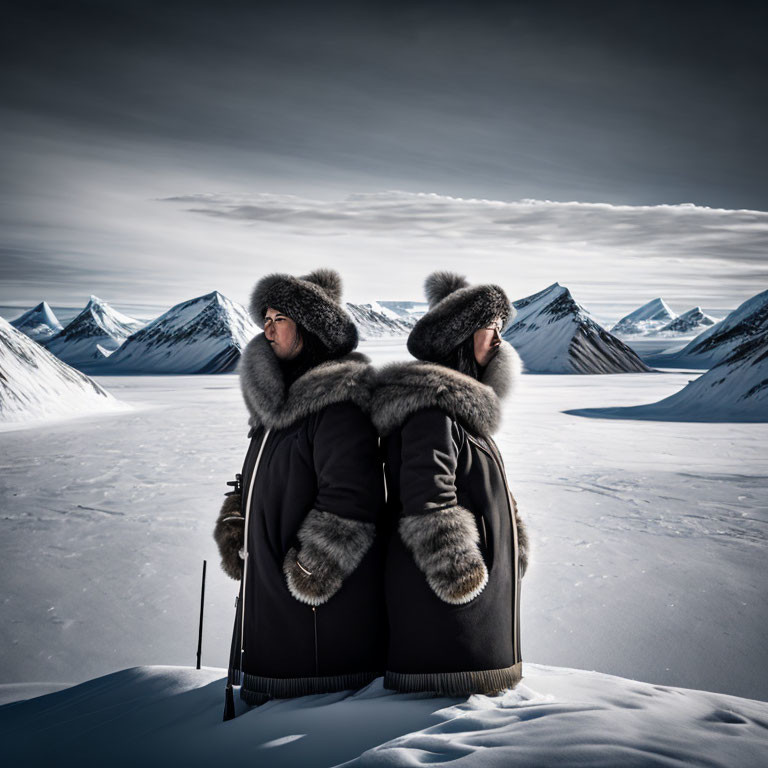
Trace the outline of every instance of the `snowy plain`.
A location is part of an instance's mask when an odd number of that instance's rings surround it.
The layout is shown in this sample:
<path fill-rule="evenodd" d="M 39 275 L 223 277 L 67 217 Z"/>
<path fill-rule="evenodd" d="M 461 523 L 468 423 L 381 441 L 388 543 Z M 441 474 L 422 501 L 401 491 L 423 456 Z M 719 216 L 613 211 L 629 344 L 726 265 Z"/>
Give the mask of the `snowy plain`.
<path fill-rule="evenodd" d="M 562 413 L 565 409 L 630 405 L 653 402 L 674 393 L 701 372 L 673 371 L 663 373 L 607 375 L 525 375 L 507 403 L 498 439 L 514 494 L 534 542 L 533 561 L 523 586 L 522 637 L 524 662 L 602 672 L 658 685 L 697 689 L 768 701 L 768 613 L 766 547 L 768 504 L 766 499 L 768 424 L 715 424 L 587 419 Z M 226 666 L 236 585 L 220 571 L 211 531 L 227 482 L 240 469 L 249 428 L 235 375 L 97 377 L 96 381 L 132 410 L 0 434 L 0 572 L 3 588 L 0 610 L 0 683 L 74 684 L 136 665 L 194 665 L 202 559 L 208 559 L 203 665 Z M 377 364 L 407 357 L 403 342 L 364 343 L 361 347 Z M 378 752 L 359 764 L 390 765 Z M 418 723 L 390 738 L 425 727 Z M 210 685 L 224 673 L 211 670 Z"/>

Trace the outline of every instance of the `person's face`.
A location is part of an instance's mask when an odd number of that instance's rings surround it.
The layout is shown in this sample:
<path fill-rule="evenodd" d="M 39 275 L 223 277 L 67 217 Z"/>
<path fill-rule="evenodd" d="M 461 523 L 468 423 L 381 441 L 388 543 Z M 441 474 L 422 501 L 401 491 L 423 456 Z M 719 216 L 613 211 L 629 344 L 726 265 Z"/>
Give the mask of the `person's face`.
<path fill-rule="evenodd" d="M 495 356 L 502 341 L 501 336 L 501 318 L 497 318 L 485 327 L 479 329 L 474 332 L 474 355 L 477 362 L 481 367 L 485 367 L 491 360 Z"/>
<path fill-rule="evenodd" d="M 291 319 L 277 310 L 268 307 L 264 317 L 264 333 L 274 353 L 279 359 L 288 360 L 295 358 L 301 351 L 303 347 L 303 341 L 297 330 L 296 323 Z"/>

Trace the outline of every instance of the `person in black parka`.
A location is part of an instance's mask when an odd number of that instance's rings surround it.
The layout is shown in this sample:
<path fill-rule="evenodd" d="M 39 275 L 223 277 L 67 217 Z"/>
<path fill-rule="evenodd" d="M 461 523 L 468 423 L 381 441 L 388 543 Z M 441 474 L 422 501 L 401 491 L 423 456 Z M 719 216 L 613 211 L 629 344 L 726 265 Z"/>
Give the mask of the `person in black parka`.
<path fill-rule="evenodd" d="M 515 686 L 522 676 L 519 618 L 520 583 L 527 565 L 528 539 L 508 487 L 501 455 L 491 436 L 498 426 L 501 399 L 521 366 L 516 351 L 499 336 L 515 313 L 502 289 L 494 285 L 469 286 L 461 276 L 438 271 L 427 279 L 426 288 L 430 309 L 415 325 L 408 339 L 408 349 L 418 361 L 391 364 L 380 371 L 370 410 L 384 447 L 388 518 L 395 532 L 388 543 L 385 583 L 389 633 L 385 687 L 405 692 L 428 691 L 446 695 L 490 694 Z"/>
<path fill-rule="evenodd" d="M 366 357 L 352 351 L 357 344 L 357 329 L 340 304 L 341 285 L 338 273 L 322 269 L 300 278 L 282 274 L 268 275 L 255 286 L 250 307 L 253 318 L 265 330 L 246 346 L 239 365 L 241 388 L 250 414 L 251 442 L 238 489 L 226 498 L 214 530 L 225 571 L 235 579 L 244 574 L 241 606 L 241 697 L 251 705 L 278 698 L 359 688 L 383 673 L 385 641 L 380 525 L 385 501 L 377 434 L 368 417 L 373 374 Z"/>

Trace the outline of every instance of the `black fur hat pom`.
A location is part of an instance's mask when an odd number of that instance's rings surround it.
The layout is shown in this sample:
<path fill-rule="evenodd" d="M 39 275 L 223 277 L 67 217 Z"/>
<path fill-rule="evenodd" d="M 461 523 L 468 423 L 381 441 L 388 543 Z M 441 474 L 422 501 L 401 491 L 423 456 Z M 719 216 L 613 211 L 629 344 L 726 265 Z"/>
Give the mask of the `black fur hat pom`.
<path fill-rule="evenodd" d="M 464 276 L 452 272 L 444 271 L 435 271 L 426 278 L 424 288 L 430 309 L 449 295 L 460 289 L 468 287 L 469 284 Z"/>
<path fill-rule="evenodd" d="M 325 268 L 319 268 L 300 278 L 317 285 L 328 295 L 331 300 L 337 303 L 341 302 L 342 290 L 342 280 L 340 275 L 336 270 Z"/>

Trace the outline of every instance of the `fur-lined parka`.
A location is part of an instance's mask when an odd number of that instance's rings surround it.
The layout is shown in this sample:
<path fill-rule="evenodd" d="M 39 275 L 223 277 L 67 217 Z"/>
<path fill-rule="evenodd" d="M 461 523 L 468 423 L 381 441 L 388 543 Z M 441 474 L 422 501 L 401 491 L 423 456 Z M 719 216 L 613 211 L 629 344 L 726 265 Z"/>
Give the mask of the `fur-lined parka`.
<path fill-rule="evenodd" d="M 262 333 L 245 348 L 239 368 L 244 397 L 250 413 L 251 443 L 242 473 L 242 488 L 224 502 L 215 531 L 226 573 L 239 579 L 243 565 L 241 555 L 247 499 L 251 498 L 247 538 L 247 564 L 244 588 L 242 682 L 241 695 L 251 704 L 269 699 L 361 687 L 383 672 L 385 625 L 382 590 L 382 551 L 378 529 L 383 510 L 383 483 L 376 434 L 368 416 L 373 372 L 365 357 L 356 352 L 321 364 L 304 373 L 285 391 L 279 363 Z M 251 485 L 254 466 L 267 430 L 261 461 Z"/>
<path fill-rule="evenodd" d="M 505 394 L 521 363 L 514 349 L 504 341 L 480 381 L 439 364 L 418 361 L 388 365 L 380 371 L 372 405 L 372 418 L 383 439 L 388 500 L 387 512 L 393 532 L 387 551 L 385 585 L 390 634 L 384 686 L 401 691 L 428 691 L 456 695 L 495 692 L 515 685 L 521 677 L 519 622 L 519 587 L 527 562 L 527 538 L 508 487 L 501 456 L 491 436 L 499 422 L 499 398 Z"/>

